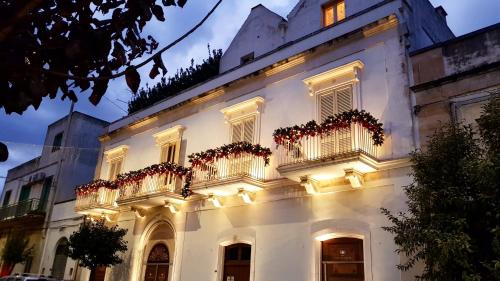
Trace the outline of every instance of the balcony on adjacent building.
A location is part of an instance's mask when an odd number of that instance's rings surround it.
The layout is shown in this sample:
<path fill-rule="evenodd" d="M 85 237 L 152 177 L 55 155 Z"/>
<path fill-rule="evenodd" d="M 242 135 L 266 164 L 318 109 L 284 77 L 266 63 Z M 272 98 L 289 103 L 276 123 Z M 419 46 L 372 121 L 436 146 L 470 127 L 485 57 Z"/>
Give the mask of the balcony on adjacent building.
<path fill-rule="evenodd" d="M 116 201 L 118 197 L 118 189 L 111 189 L 105 186 L 97 186 L 96 188 L 82 192 L 77 192 L 77 197 L 75 205 L 75 211 L 81 214 L 85 215 L 98 216 L 115 214 L 117 211 Z"/>
<path fill-rule="evenodd" d="M 210 160 L 192 165 L 192 179 L 191 188 L 194 193 L 206 195 L 225 196 L 229 196 L 237 194 L 243 190 L 249 192 L 255 192 L 261 190 L 266 181 L 265 172 L 269 160 L 270 150 L 259 145 L 254 145 L 247 143 L 236 143 L 212 151 L 219 151 L 219 156 L 207 156 Z M 231 147 L 225 153 L 224 151 L 226 147 Z"/>
<path fill-rule="evenodd" d="M 0 228 L 6 229 L 7 228 L 16 226 L 29 227 L 35 227 L 40 226 L 43 224 L 46 212 L 46 202 L 35 198 L 24 201 L 19 202 L 0 208 Z"/>
<path fill-rule="evenodd" d="M 320 129 L 315 133 L 305 130 L 307 135 L 284 140 L 279 143 L 277 151 L 278 170 L 280 174 L 294 181 L 302 183 L 308 190 L 308 192 L 314 193 L 315 189 L 314 185 L 318 185 L 322 182 L 343 178 L 347 179 L 355 189 L 363 186 L 363 174 L 377 171 L 379 165 L 380 143 L 374 142 L 373 131 L 359 123 L 353 122 L 326 133 Z M 297 132 L 301 129 L 295 129 Z M 383 133 L 381 139 L 383 142 Z"/>

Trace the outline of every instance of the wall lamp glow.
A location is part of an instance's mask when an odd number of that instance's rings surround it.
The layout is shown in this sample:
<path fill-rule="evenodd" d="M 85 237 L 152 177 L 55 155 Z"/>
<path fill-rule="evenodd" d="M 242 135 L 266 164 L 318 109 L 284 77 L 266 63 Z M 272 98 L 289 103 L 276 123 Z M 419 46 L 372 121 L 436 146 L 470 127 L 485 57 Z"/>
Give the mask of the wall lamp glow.
<path fill-rule="evenodd" d="M 353 169 L 346 169 L 345 172 L 345 177 L 350 183 L 353 188 L 361 188 L 363 185 L 363 175 L 355 170 Z"/>
<path fill-rule="evenodd" d="M 242 199 L 246 204 L 250 204 L 253 203 L 253 199 L 251 198 L 250 194 L 243 189 L 239 189 L 237 195 L 242 198 Z"/>
<path fill-rule="evenodd" d="M 179 211 L 176 205 L 169 202 L 165 202 L 165 203 L 164 207 L 169 209 L 172 214 L 174 214 L 178 212 Z"/>
<path fill-rule="evenodd" d="M 208 201 L 210 201 L 214 207 L 219 208 L 223 207 L 222 206 L 222 204 L 218 198 L 213 195 L 215 194 L 209 194 L 208 197 Z"/>

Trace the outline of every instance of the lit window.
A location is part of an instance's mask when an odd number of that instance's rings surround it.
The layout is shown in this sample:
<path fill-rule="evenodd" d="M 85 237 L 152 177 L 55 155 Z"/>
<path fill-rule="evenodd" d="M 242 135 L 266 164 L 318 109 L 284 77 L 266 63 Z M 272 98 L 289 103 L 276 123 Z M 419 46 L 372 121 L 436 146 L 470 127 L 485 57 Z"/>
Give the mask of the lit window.
<path fill-rule="evenodd" d="M 329 26 L 337 22 L 345 19 L 345 2 L 343 1 L 335 1 L 333 2 L 323 6 L 323 25 L 325 26 Z"/>
<path fill-rule="evenodd" d="M 176 143 L 167 143 L 163 145 L 162 144 L 161 151 L 161 158 L 160 158 L 162 163 L 165 162 L 177 163 L 176 154 L 177 150 L 176 147 Z"/>
<path fill-rule="evenodd" d="M 321 243 L 321 281 L 341 281 L 345 280 L 356 281 L 363 281 L 364 279 L 363 239 L 354 238 L 334 238 L 334 239 L 323 241 Z"/>
<path fill-rule="evenodd" d="M 117 176 L 121 173 L 122 167 L 123 158 L 119 157 L 121 158 L 114 159 L 110 162 L 109 179 L 110 180 L 115 180 Z"/>
<path fill-rule="evenodd" d="M 245 141 L 246 142 L 253 143 L 254 139 L 255 117 L 250 117 L 237 122 L 232 123 L 232 140 L 231 138 L 232 143 Z"/>
<path fill-rule="evenodd" d="M 59 133 L 54 137 L 52 148 L 52 152 L 58 151 L 60 148 L 62 144 L 63 132 Z"/>

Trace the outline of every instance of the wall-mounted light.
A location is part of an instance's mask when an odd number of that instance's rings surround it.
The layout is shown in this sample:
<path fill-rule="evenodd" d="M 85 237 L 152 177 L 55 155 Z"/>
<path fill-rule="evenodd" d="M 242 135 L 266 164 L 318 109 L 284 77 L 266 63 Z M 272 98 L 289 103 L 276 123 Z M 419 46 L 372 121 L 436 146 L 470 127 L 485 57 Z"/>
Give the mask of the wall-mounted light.
<path fill-rule="evenodd" d="M 222 204 L 218 198 L 213 195 L 215 194 L 209 194 L 208 197 L 208 201 L 210 201 L 214 207 L 219 208 L 223 207 L 222 206 Z"/>
<path fill-rule="evenodd" d="M 310 194 L 314 194 L 318 193 L 318 182 L 314 180 L 308 176 L 304 176 L 300 178 L 300 184 L 305 188 L 307 193 Z"/>
<path fill-rule="evenodd" d="M 360 173 L 353 169 L 346 169 L 345 172 L 345 177 L 350 183 L 353 188 L 361 188 L 363 185 L 363 174 Z"/>
<path fill-rule="evenodd" d="M 250 204 L 253 203 L 253 199 L 251 198 L 250 193 L 246 191 L 243 189 L 239 189 L 237 195 L 242 198 L 242 199 L 246 204 Z"/>
<path fill-rule="evenodd" d="M 165 203 L 164 207 L 169 209 L 172 214 L 174 214 L 178 212 L 179 211 L 176 205 L 169 202 L 165 202 Z"/>

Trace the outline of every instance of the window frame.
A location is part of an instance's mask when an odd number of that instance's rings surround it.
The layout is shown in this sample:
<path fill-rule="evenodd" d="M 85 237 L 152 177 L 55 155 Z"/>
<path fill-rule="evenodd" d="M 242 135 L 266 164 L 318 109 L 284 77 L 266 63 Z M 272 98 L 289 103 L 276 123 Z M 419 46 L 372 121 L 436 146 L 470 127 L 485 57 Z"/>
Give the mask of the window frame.
<path fill-rule="evenodd" d="M 249 280 L 252 281 L 255 279 L 255 271 L 256 241 L 254 236 L 238 232 L 232 235 L 225 236 L 224 238 L 219 240 L 218 246 L 217 269 L 217 281 L 223 281 L 224 274 L 225 260 L 225 248 L 232 245 L 237 244 L 246 244 L 251 247 L 250 266 L 250 276 Z"/>
<path fill-rule="evenodd" d="M 326 280 L 326 276 L 324 276 L 325 272 L 324 263 L 326 262 L 332 264 L 362 264 L 363 270 L 363 279 L 365 279 L 364 276 L 364 252 L 363 243 L 364 245 L 363 239 L 356 237 L 344 237 L 340 236 L 338 237 L 333 237 L 333 238 L 320 241 L 321 245 L 320 262 L 320 279 L 321 281 L 325 281 Z M 345 262 L 330 260 L 325 260 L 325 244 L 335 244 L 334 241 L 336 240 L 340 240 L 342 239 L 346 239 L 359 240 L 355 242 L 361 242 L 361 260 L 354 260 L 349 262 Z"/>
<path fill-rule="evenodd" d="M 245 141 L 245 122 L 252 121 L 253 123 L 252 134 L 250 143 L 255 144 L 256 142 L 256 135 L 257 117 L 254 113 L 252 115 L 240 117 L 241 118 L 234 119 L 230 121 L 230 143 Z M 239 125 L 240 124 L 242 125 L 241 132 L 240 141 L 236 141 L 232 138 L 234 137 L 233 133 L 235 128 L 235 126 Z"/>
<path fill-rule="evenodd" d="M 346 16 L 345 0 L 332 0 L 334 1 L 329 1 L 322 5 L 321 6 L 322 23 L 322 27 L 329 27 L 334 25 L 345 20 Z M 328 8 L 332 8 L 333 15 L 332 16 L 332 23 L 328 24 L 326 22 L 326 11 Z M 344 16 L 343 18 L 339 20 L 338 11 L 338 7 L 340 3 L 343 3 L 344 9 Z"/>
<path fill-rule="evenodd" d="M 55 152 L 60 150 L 62 145 L 62 143 L 64 136 L 64 132 L 59 132 L 54 136 L 52 144 L 52 148 L 51 152 Z M 57 143 L 56 145 L 56 141 L 57 139 Z"/>
<path fill-rule="evenodd" d="M 115 180 L 119 174 L 121 174 L 123 171 L 124 156 L 119 156 L 109 160 L 108 167 L 108 179 L 111 180 Z M 120 166 L 119 172 L 116 171 L 116 167 L 114 171 L 113 169 L 113 165 L 117 165 L 115 164 L 119 162 L 120 164 L 119 168 Z M 115 173 L 114 174 L 114 175 L 111 174 Z"/>

